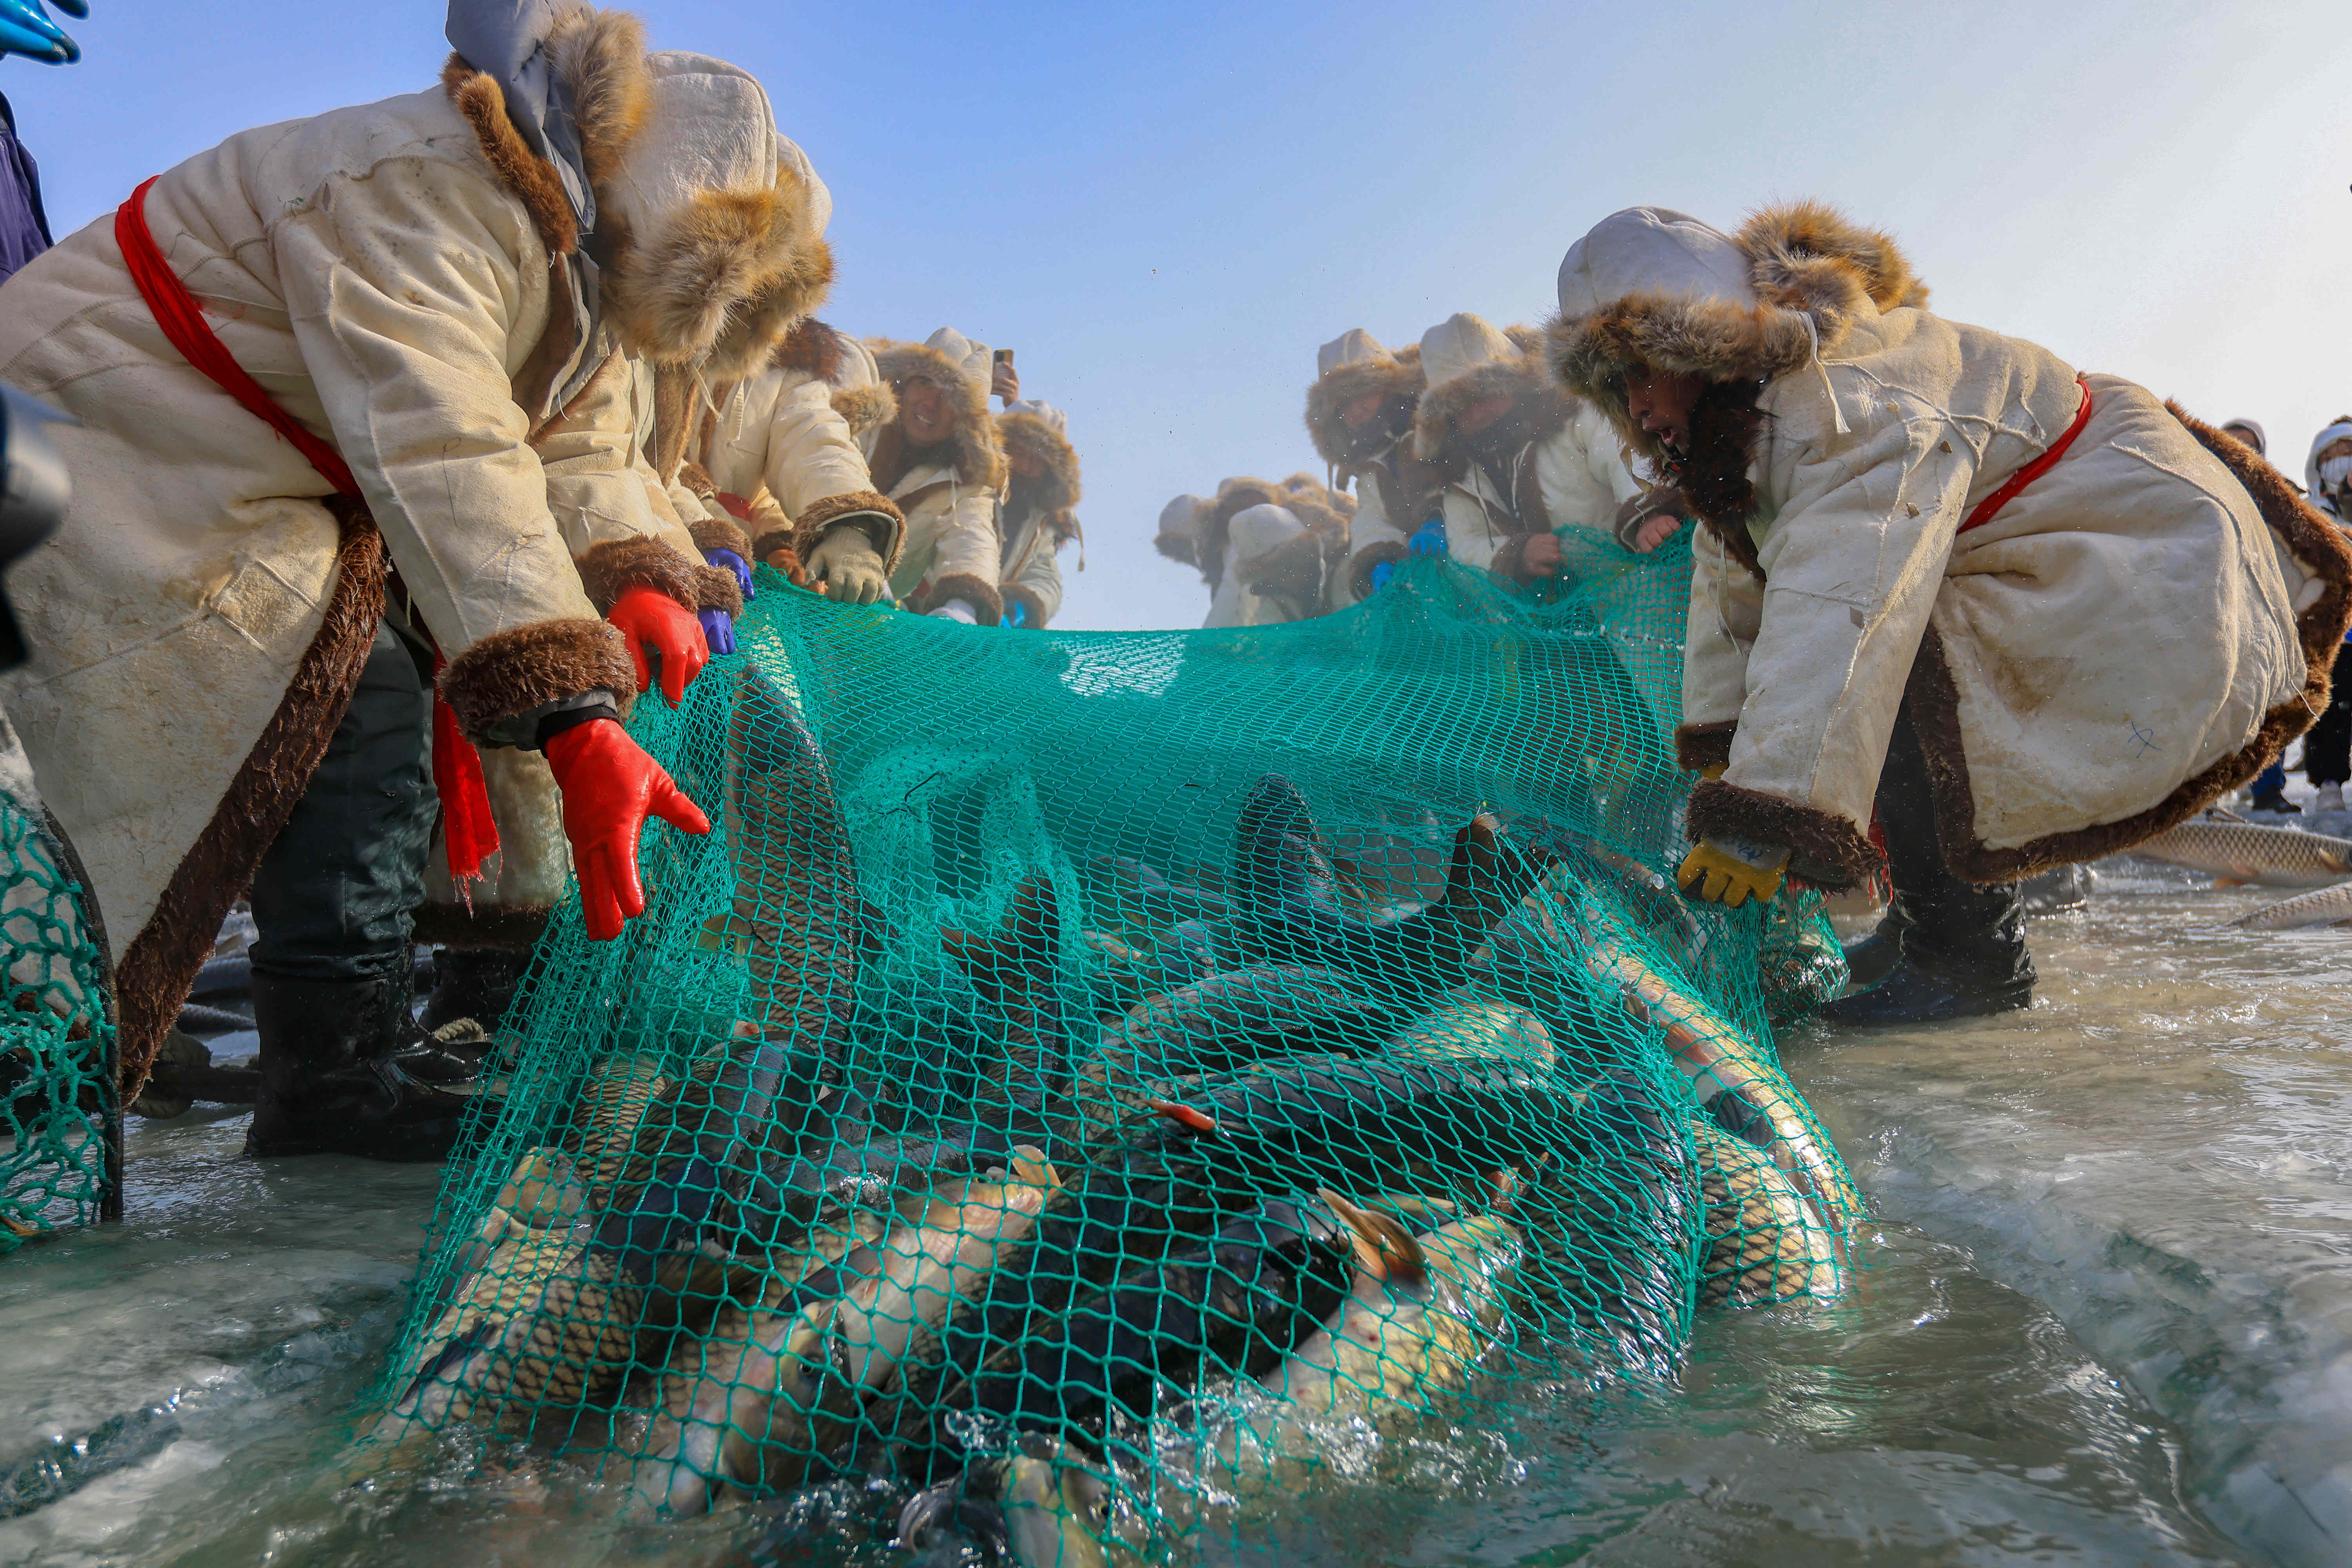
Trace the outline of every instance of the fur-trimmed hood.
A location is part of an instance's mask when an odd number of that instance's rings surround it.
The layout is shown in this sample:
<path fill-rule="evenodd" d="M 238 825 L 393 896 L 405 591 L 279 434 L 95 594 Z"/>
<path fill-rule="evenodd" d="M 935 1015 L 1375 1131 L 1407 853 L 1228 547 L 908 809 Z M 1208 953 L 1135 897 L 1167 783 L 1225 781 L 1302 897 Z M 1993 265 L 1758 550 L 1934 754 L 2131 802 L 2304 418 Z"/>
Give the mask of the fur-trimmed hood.
<path fill-rule="evenodd" d="M 1278 483 L 1244 476 L 1223 480 L 1214 498 L 1198 502 L 1192 536 L 1195 542 L 1197 563 L 1213 592 L 1221 584 L 1233 518 L 1255 506 L 1269 504 L 1286 508 L 1334 549 L 1344 550 L 1355 505 L 1353 498 L 1331 489 L 1309 473 L 1299 472 Z M 1163 519 L 1162 542 L 1168 538 Z M 1171 553 L 1163 542 L 1162 554 Z"/>
<path fill-rule="evenodd" d="M 1336 469 L 1345 471 L 1378 457 L 1410 429 L 1413 407 L 1423 388 L 1420 346 L 1415 342 L 1392 351 L 1374 344 L 1370 353 L 1337 362 L 1307 389 L 1304 420 L 1318 454 Z M 1382 414 L 1361 430 L 1350 430 L 1340 416 L 1341 410 L 1367 393 L 1380 393 L 1383 399 Z"/>
<path fill-rule="evenodd" d="M 443 89 L 471 125 L 492 169 L 523 203 L 550 253 L 563 258 L 583 250 L 597 262 L 602 314 L 628 352 L 656 363 L 698 363 L 712 380 L 736 379 L 755 365 L 829 289 L 834 264 L 823 235 L 831 200 L 803 154 L 776 133 L 767 94 L 748 73 L 708 57 L 675 51 L 647 54 L 641 23 L 625 13 L 578 6 L 559 13 L 545 43 L 551 71 L 567 89 L 598 214 L 595 233 L 582 237 L 555 164 L 530 149 L 509 115 L 499 82 L 454 54 L 443 72 Z"/>
<path fill-rule="evenodd" d="M 1839 352 L 1856 321 L 1902 308 L 1924 308 L 1929 292 L 1888 235 L 1855 224 L 1824 203 L 1801 202 L 1763 208 L 1730 237 L 1684 214 L 1654 207 L 1631 208 L 1606 218 L 1569 252 L 1559 272 L 1559 313 L 1547 328 L 1547 355 L 1559 381 L 1605 411 L 1633 450 L 1657 457 L 1657 442 L 1629 421 L 1623 384 L 1626 374 L 1643 367 L 1696 374 L 1714 383 L 1766 381 L 1795 372 Z"/>
<path fill-rule="evenodd" d="M 1482 361 L 1449 379 L 1428 386 L 1421 393 L 1413 416 L 1413 456 L 1424 463 L 1436 462 L 1447 470 L 1446 478 L 1460 471 L 1463 459 L 1455 448 L 1454 419 L 1472 405 L 1497 395 L 1510 396 L 1517 406 L 1512 416 L 1523 427 L 1526 440 L 1540 439 L 1559 431 L 1571 416 L 1574 405 L 1549 374 L 1539 357 L 1530 351 L 1541 342 L 1538 330 L 1523 326 L 1507 329 L 1500 337 L 1510 352 Z"/>
<path fill-rule="evenodd" d="M 1016 492 L 1027 494 L 1055 532 L 1056 543 L 1066 542 L 1079 532 L 1074 509 L 1082 493 L 1078 458 L 1054 411 L 1039 412 L 1045 405 L 1011 409 L 995 416 L 1001 443 L 1009 465 L 1014 456 L 1033 458 L 1043 471 L 1034 480 L 1024 480 L 1016 472 L 1009 481 Z"/>
<path fill-rule="evenodd" d="M 961 363 L 929 344 L 871 337 L 865 344 L 872 353 L 880 383 L 894 393 L 907 379 L 930 380 L 942 392 L 952 420 L 947 440 L 956 447 L 955 473 L 960 482 L 1001 489 L 1005 474 L 999 429 L 988 408 L 989 389 L 984 382 L 967 374 Z M 901 437 L 902 427 L 895 425 L 881 435 L 884 444 Z M 884 466 L 878 445 L 875 453 L 877 484 Z"/>

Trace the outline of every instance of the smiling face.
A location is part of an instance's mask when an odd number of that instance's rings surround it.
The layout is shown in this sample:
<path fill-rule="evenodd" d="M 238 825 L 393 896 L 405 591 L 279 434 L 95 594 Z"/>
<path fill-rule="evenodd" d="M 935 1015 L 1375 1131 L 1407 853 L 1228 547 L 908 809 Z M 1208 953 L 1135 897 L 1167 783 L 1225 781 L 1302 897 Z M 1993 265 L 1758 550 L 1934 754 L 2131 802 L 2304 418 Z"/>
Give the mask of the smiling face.
<path fill-rule="evenodd" d="M 943 439 L 952 427 L 952 417 L 946 396 L 936 384 L 925 377 L 909 377 L 898 384 L 898 392 L 901 422 L 908 440 L 916 447 L 926 447 Z"/>
<path fill-rule="evenodd" d="M 1629 416 L 1641 429 L 1655 437 L 1669 453 L 1681 454 L 1687 447 L 1691 414 L 1706 384 L 1702 378 L 1692 373 L 1657 371 L 1645 368 L 1627 373 L 1624 382 Z"/>

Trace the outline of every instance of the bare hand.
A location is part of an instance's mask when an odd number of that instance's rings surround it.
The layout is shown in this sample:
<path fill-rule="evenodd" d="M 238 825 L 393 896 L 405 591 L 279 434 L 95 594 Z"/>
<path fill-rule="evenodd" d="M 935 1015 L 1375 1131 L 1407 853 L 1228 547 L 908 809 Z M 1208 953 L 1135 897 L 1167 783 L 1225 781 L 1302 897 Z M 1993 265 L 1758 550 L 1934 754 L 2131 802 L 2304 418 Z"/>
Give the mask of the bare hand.
<path fill-rule="evenodd" d="M 1637 553 L 1647 553 L 1656 549 L 1674 535 L 1680 526 L 1680 520 L 1669 513 L 1661 513 L 1644 521 L 1635 534 L 1632 549 Z"/>
<path fill-rule="evenodd" d="M 1020 398 L 1020 384 L 1017 372 L 1012 363 L 1001 361 L 993 364 L 991 392 L 1008 406 Z"/>
<path fill-rule="evenodd" d="M 1562 570 L 1563 557 L 1559 539 L 1553 534 L 1547 532 L 1534 535 L 1528 540 L 1521 553 L 1521 576 L 1528 579 L 1557 575 Z"/>

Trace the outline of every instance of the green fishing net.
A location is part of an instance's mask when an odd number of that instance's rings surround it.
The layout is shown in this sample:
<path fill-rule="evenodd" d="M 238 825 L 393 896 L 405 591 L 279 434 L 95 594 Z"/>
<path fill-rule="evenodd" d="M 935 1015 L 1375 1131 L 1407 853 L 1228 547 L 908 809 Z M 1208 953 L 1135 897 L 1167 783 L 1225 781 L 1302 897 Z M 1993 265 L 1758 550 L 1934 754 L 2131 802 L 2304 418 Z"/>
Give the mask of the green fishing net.
<path fill-rule="evenodd" d="M 119 1117 L 112 1075 L 114 1028 L 103 984 L 104 963 L 84 918 L 78 885 L 64 868 L 65 858 L 41 824 L 4 794 L 0 796 L 0 944 L 7 982 L 6 1005 L 0 1007 L 0 1255 L 48 1231 L 110 1216 L 119 1198 Z"/>
<path fill-rule="evenodd" d="M 1379 1483 L 1433 1433 L 1504 1435 L 1528 1403 L 1670 1372 L 1695 1312 L 1837 1291 L 1860 1208 L 1845 1169 L 1775 1062 L 1770 1026 L 1837 993 L 1843 962 L 1810 894 L 1732 912 L 1686 904 L 1670 882 L 1687 784 L 1670 753 L 1690 563 L 1685 545 L 1636 559 L 1599 542 L 1539 600 L 1444 563 L 1418 563 L 1365 606 L 1286 627 L 1160 634 L 1009 633 L 824 602 L 772 577 L 679 710 L 643 700 L 631 731 L 713 819 L 708 837 L 647 833 L 647 914 L 605 944 L 561 914 L 500 1036 L 507 1093 L 451 1165 L 410 1314 L 371 1406 L 364 1469 L 519 1448 L 620 1514 L 663 1520 L 823 1493 L 872 1541 L 1027 1565 L 1173 1559 L 1260 1540 L 1275 1499 Z"/>

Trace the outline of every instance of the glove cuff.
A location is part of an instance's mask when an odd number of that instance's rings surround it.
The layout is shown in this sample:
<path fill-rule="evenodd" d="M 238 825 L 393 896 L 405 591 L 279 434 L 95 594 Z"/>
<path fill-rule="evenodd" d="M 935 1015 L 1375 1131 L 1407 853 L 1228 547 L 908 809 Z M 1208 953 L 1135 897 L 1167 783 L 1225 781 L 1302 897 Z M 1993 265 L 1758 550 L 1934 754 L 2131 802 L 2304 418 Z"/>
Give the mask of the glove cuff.
<path fill-rule="evenodd" d="M 1790 871 L 1827 890 L 1841 890 L 1870 878 L 1881 861 L 1862 828 L 1839 816 L 1721 780 L 1701 783 L 1692 793 L 1686 815 L 1687 832 L 1694 839 L 1717 843 L 1731 841 L 1787 847 L 1790 852 Z"/>
<path fill-rule="evenodd" d="M 918 603 L 907 606 L 922 614 L 952 599 L 961 599 L 971 605 L 979 625 L 993 627 L 1003 619 L 1003 601 L 998 586 L 966 574 L 954 574 L 933 580 Z"/>
<path fill-rule="evenodd" d="M 1370 580 L 1373 568 L 1382 564 L 1398 565 L 1405 560 L 1407 552 L 1402 544 L 1390 540 L 1365 546 L 1354 554 L 1349 564 L 1349 584 L 1355 597 L 1360 600 L 1370 597 L 1374 590 Z"/>
<path fill-rule="evenodd" d="M 1024 619 L 1018 629 L 1043 629 L 1048 622 L 1043 600 L 1030 590 L 1017 585 L 1007 584 L 1002 587 L 1001 594 L 1006 608 L 1004 614 L 1009 616 L 1016 605 L 1023 610 Z"/>
<path fill-rule="evenodd" d="M 846 492 L 819 499 L 804 507 L 790 531 L 775 530 L 763 532 L 753 543 L 761 557 L 780 547 L 789 547 L 804 563 L 828 530 L 837 524 L 855 523 L 863 530 L 882 562 L 885 574 L 898 568 L 903 552 L 906 531 L 905 519 L 895 503 L 877 491 L 867 490 Z"/>
<path fill-rule="evenodd" d="M 697 549 L 700 551 L 730 550 L 749 563 L 755 559 L 750 536 L 735 519 L 723 513 L 695 521 L 689 525 L 688 531 Z"/>

